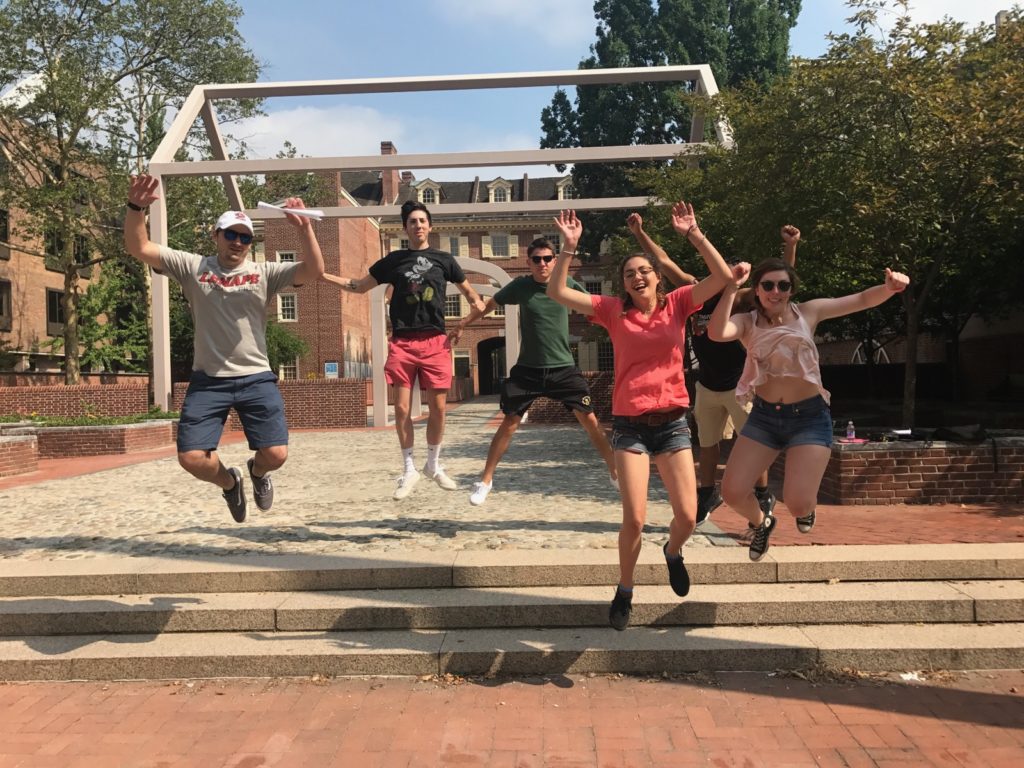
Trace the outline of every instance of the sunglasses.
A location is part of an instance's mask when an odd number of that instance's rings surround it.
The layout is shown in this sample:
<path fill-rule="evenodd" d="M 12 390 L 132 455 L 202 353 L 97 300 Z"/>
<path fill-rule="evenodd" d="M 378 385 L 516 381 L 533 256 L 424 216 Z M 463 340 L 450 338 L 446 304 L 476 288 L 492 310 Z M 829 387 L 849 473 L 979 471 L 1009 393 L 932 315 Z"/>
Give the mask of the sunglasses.
<path fill-rule="evenodd" d="M 221 231 L 225 239 L 229 242 L 233 242 L 237 239 L 244 245 L 250 245 L 253 241 L 253 234 L 242 233 L 229 229 L 223 229 Z"/>
<path fill-rule="evenodd" d="M 651 267 L 642 267 L 636 270 L 626 270 L 623 274 L 623 278 L 626 280 L 631 280 L 638 275 L 644 277 L 652 274 L 655 270 Z"/>
<path fill-rule="evenodd" d="M 762 289 L 766 292 L 772 292 L 777 286 L 780 293 L 788 293 L 792 287 L 792 283 L 787 280 L 771 281 L 773 280 L 762 280 L 759 284 Z"/>
<path fill-rule="evenodd" d="M 544 256 L 530 256 L 529 258 L 533 264 L 538 265 L 542 263 L 542 261 L 546 264 L 551 262 L 556 258 L 551 255 L 546 255 Z"/>

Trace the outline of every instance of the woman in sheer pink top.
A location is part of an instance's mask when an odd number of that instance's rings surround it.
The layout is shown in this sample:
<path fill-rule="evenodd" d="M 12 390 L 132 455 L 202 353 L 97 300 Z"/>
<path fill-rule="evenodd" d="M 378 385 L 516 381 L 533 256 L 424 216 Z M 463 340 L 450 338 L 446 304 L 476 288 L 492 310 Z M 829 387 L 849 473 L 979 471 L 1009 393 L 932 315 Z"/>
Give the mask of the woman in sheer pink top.
<path fill-rule="evenodd" d="M 746 518 L 755 529 L 749 552 L 751 560 L 759 560 L 767 550 L 776 521 L 772 514 L 763 514 L 751 489 L 756 478 L 772 464 L 780 452 L 786 451 L 786 470 L 783 488 L 784 501 L 802 534 L 810 531 L 814 524 L 818 489 L 831 454 L 832 426 L 828 391 L 823 388 L 813 331 L 821 321 L 876 307 L 909 285 L 908 276 L 886 269 L 885 282 L 861 292 L 838 298 L 820 298 L 797 304 L 791 300 L 799 284 L 795 270 L 780 259 L 767 259 L 752 270 L 755 309 L 730 317 L 736 293 L 747 277 L 743 275 L 726 288 L 710 320 L 707 332 L 713 341 L 741 341 L 747 350 L 746 364 L 736 390 L 737 399 L 744 403 L 753 401 L 753 409 L 729 457 L 722 483 L 722 494 L 727 504 Z"/>

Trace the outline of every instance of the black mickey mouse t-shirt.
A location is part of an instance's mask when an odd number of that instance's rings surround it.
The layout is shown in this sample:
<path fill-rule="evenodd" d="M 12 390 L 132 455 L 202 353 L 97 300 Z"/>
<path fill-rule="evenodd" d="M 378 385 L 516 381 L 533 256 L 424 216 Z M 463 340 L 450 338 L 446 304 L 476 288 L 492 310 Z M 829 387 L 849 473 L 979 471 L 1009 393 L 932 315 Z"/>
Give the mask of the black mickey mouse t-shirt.
<path fill-rule="evenodd" d="M 448 282 L 460 284 L 466 280 L 463 270 L 449 253 L 431 248 L 421 250 L 402 249 L 390 253 L 369 268 L 370 275 L 380 284 L 391 284 L 393 288 L 389 312 L 393 335 L 408 333 L 433 330 L 445 333 L 445 298 Z"/>

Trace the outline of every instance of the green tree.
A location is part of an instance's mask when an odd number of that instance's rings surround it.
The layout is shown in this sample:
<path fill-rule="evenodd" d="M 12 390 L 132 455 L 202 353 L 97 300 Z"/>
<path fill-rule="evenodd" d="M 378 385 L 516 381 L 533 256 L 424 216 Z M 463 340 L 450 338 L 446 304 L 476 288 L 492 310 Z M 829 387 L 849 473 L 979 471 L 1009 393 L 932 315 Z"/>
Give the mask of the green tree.
<path fill-rule="evenodd" d="M 970 29 L 959 23 L 912 24 L 903 3 L 895 4 L 903 13 L 889 32 L 876 37 L 874 2 L 854 0 L 856 32 L 832 38 L 828 52 L 820 60 L 802 62 L 764 88 L 749 87 L 724 94 L 708 107 L 730 117 L 736 142 L 735 151 L 713 153 L 700 173 L 700 196 L 713 224 L 729 231 L 728 252 L 747 258 L 763 255 L 782 221 L 792 221 L 803 228 L 800 271 L 807 279 L 805 296 L 845 294 L 879 282 L 887 265 L 908 273 L 913 280 L 910 289 L 878 310 L 851 318 L 864 336 L 884 336 L 903 329 L 907 344 L 902 421 L 914 425 L 917 350 L 921 329 L 943 314 L 958 329 L 969 315 L 1019 302 L 1022 274 L 1018 253 L 1024 207 L 1024 30 L 1018 10 L 998 35 L 989 24 Z M 675 168 L 647 181 L 660 193 L 672 193 L 695 181 Z"/>
<path fill-rule="evenodd" d="M 750 80 L 762 84 L 786 69 L 788 61 L 788 35 L 800 11 L 800 0 L 660 0 L 656 10 L 651 0 L 595 0 L 594 11 L 598 24 L 590 56 L 580 62 L 579 69 L 652 66 L 700 63 L 710 64 L 720 86 L 733 85 Z M 542 148 L 666 143 L 689 140 L 689 113 L 678 85 L 642 84 L 577 87 L 575 107 L 564 90 L 557 89 L 550 105 L 541 111 Z M 638 194 L 632 174 L 652 164 L 578 164 L 573 171 L 573 185 L 583 197 L 603 197 Z M 619 214 L 592 214 L 584 237 L 583 249 L 595 253 L 604 238 L 622 226 Z"/>
<path fill-rule="evenodd" d="M 290 363 L 309 352 L 309 347 L 306 342 L 278 322 L 272 321 L 267 324 L 266 334 L 268 359 L 272 370 L 278 371 L 282 364 Z"/>
<path fill-rule="evenodd" d="M 126 172 L 137 170 L 148 149 L 146 128 L 165 107 L 180 105 L 193 86 L 201 82 L 251 80 L 258 74 L 258 64 L 236 29 L 241 10 L 230 0 L 138 0 L 128 3 L 106 3 L 93 0 L 6 0 L 0 7 L 0 91 L 31 76 L 33 87 L 22 91 L 22 98 L 6 98 L 0 106 L 0 142 L 7 162 L 1 165 L 0 203 L 26 212 L 29 220 L 19 238 L 47 242 L 54 266 L 64 273 L 64 319 L 65 381 L 77 384 L 80 372 L 79 305 L 82 294 L 81 272 L 99 262 L 121 255 L 119 251 L 99 251 L 104 228 L 115 227 L 123 205 Z M 241 115 L 254 106 L 241 104 L 224 107 L 229 115 Z"/>

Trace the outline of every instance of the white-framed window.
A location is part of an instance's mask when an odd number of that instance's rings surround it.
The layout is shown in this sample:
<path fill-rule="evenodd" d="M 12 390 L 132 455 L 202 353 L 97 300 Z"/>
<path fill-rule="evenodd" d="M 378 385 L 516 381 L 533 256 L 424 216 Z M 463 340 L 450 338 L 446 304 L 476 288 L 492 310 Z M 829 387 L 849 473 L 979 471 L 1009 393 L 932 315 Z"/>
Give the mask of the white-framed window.
<path fill-rule="evenodd" d="M 553 249 L 556 254 L 561 250 L 561 244 L 560 235 L 556 233 L 547 233 L 540 235 L 551 243 Z"/>
<path fill-rule="evenodd" d="M 565 200 L 574 199 L 576 196 L 576 192 L 570 178 L 567 177 L 557 184 L 557 194 L 559 200 Z"/>
<path fill-rule="evenodd" d="M 281 322 L 296 322 L 298 319 L 297 294 L 278 294 L 278 315 Z"/>
<path fill-rule="evenodd" d="M 493 203 L 501 203 L 510 202 L 512 195 L 512 184 L 502 178 L 498 178 L 487 185 L 488 193 L 488 202 Z"/>
<path fill-rule="evenodd" d="M 498 187 L 493 190 L 493 202 L 497 203 L 501 203 L 508 202 L 508 190 L 503 187 Z"/>
<path fill-rule="evenodd" d="M 614 361 L 613 346 L 610 340 L 605 339 L 598 342 L 598 370 L 603 371 L 614 371 Z"/>
<path fill-rule="evenodd" d="M 436 204 L 436 190 L 430 188 L 422 190 L 422 202 L 425 204 Z"/>
<path fill-rule="evenodd" d="M 408 249 L 410 245 L 410 241 L 406 238 L 402 238 L 401 240 L 400 238 L 400 249 Z"/>
<path fill-rule="evenodd" d="M 47 335 L 56 336 L 63 334 L 65 320 L 64 309 L 62 303 L 64 292 L 59 290 L 50 289 L 46 289 L 47 325 Z"/>
<path fill-rule="evenodd" d="M 506 313 L 506 309 L 505 305 L 497 304 L 495 309 L 493 313 L 492 313 L 494 317 L 505 317 Z"/>
<path fill-rule="evenodd" d="M 462 314 L 461 298 L 459 294 L 448 294 L 445 298 L 445 318 L 460 318 Z"/>
<path fill-rule="evenodd" d="M 453 375 L 457 378 L 467 378 L 471 376 L 471 358 L 469 350 L 453 350 Z"/>
<path fill-rule="evenodd" d="M 278 371 L 278 377 L 282 380 L 297 380 L 299 375 L 299 371 L 298 358 L 290 362 L 281 364 Z"/>
<path fill-rule="evenodd" d="M 283 263 L 294 263 L 296 260 L 296 251 L 277 251 L 277 258 L 278 262 Z"/>
<path fill-rule="evenodd" d="M 592 295 L 602 295 L 602 281 L 598 280 L 585 280 L 584 284 L 586 291 Z"/>
<path fill-rule="evenodd" d="M 491 238 L 491 246 L 493 258 L 507 258 L 510 256 L 509 243 L 509 235 L 502 233 L 492 233 Z"/>
<path fill-rule="evenodd" d="M 461 255 L 460 242 L 460 238 L 456 235 L 448 236 L 448 250 L 454 257 L 458 257 Z"/>

